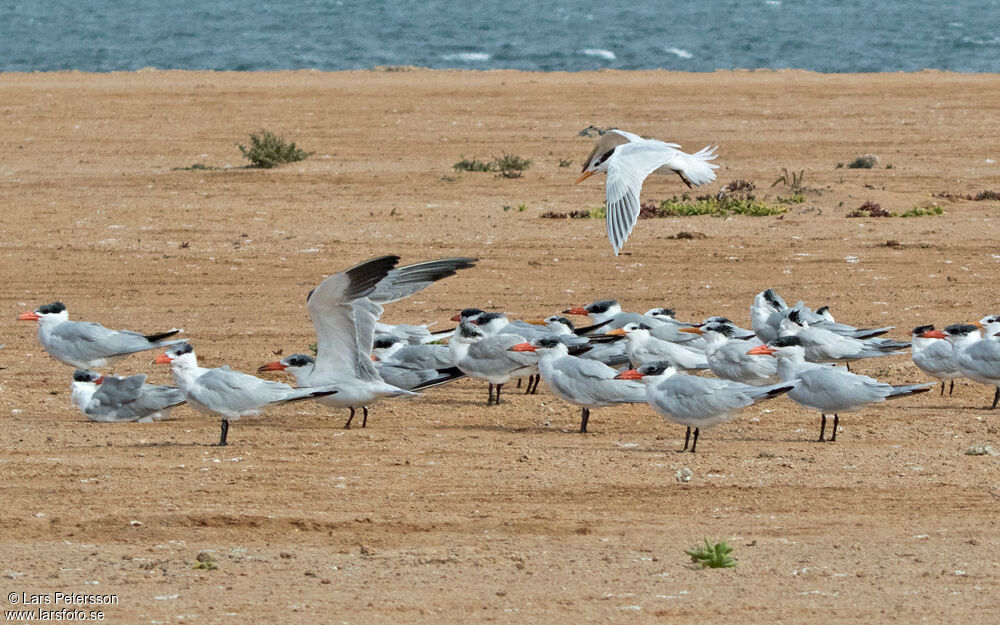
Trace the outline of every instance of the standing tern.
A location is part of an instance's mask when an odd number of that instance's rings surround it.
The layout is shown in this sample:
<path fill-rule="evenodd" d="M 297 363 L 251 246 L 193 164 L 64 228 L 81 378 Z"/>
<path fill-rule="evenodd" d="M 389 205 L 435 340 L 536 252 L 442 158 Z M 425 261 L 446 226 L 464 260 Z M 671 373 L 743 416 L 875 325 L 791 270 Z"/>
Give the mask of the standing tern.
<path fill-rule="evenodd" d="M 978 382 L 997 387 L 991 409 L 995 409 L 1000 399 L 1000 342 L 989 337 L 983 337 L 978 326 L 974 324 L 954 324 L 946 327 L 943 331 L 928 331 L 923 335 L 933 338 L 946 338 L 951 342 L 954 362 L 963 376 Z"/>
<path fill-rule="evenodd" d="M 900 342 L 883 338 L 870 338 L 863 340 L 846 336 L 818 327 L 813 327 L 803 319 L 799 311 L 794 309 L 779 323 L 779 336 L 797 335 L 805 351 L 805 359 L 810 362 L 823 363 L 848 363 L 862 359 L 897 355 L 910 347 L 909 342 Z"/>
<path fill-rule="evenodd" d="M 739 329 L 729 323 L 711 322 L 698 327 L 683 328 L 679 331 L 703 336 L 706 346 L 705 354 L 710 371 L 720 378 L 757 386 L 762 386 L 777 383 L 780 379 L 777 374 L 777 364 L 774 358 L 763 356 L 752 356 L 747 354 L 748 349 L 761 343 L 752 333 L 747 337 L 741 336 Z"/>
<path fill-rule="evenodd" d="M 69 321 L 66 306 L 59 301 L 39 307 L 32 312 L 24 312 L 19 317 L 20 321 L 38 321 L 38 339 L 44 349 L 56 360 L 78 369 L 99 369 L 114 363 L 133 353 L 160 348 L 183 342 L 183 339 L 168 341 L 163 340 L 183 331 L 175 328 L 161 333 L 146 335 L 127 330 L 115 331 L 95 323 Z"/>
<path fill-rule="evenodd" d="M 680 451 L 686 451 L 693 427 L 694 437 L 690 451 L 695 453 L 700 430 L 728 421 L 741 409 L 759 402 L 790 392 L 794 388 L 795 380 L 767 386 L 757 386 L 726 380 L 693 376 L 678 372 L 676 364 L 670 361 L 659 361 L 620 373 L 615 377 L 626 380 L 642 380 L 646 385 L 646 400 L 663 418 L 687 427 L 684 446 Z"/>
<path fill-rule="evenodd" d="M 924 325 L 913 328 L 911 343 L 911 357 L 915 365 L 923 372 L 939 380 L 941 385 L 941 393 L 943 397 L 946 381 L 950 381 L 949 395 L 953 392 L 954 379 L 964 377 L 954 361 L 952 344 L 947 340 L 942 333 L 940 337 L 927 335 L 935 330 L 933 325 Z"/>
<path fill-rule="evenodd" d="M 652 334 L 650 326 L 642 323 L 630 323 L 621 328 L 607 332 L 610 336 L 625 335 L 628 343 L 627 354 L 634 367 L 640 366 L 663 360 L 669 360 L 675 363 L 677 367 L 686 370 L 708 369 L 709 365 L 704 354 L 675 343 L 657 338 Z"/>
<path fill-rule="evenodd" d="M 376 324 L 383 311 L 382 305 L 400 300 L 429 286 L 436 281 L 454 275 L 458 270 L 473 267 L 476 259 L 468 258 L 447 258 L 423 262 L 396 268 L 399 256 L 380 256 L 325 278 L 307 297 L 307 308 L 317 336 L 317 355 L 311 366 L 295 370 L 298 385 L 306 387 L 335 386 L 339 393 L 324 398 L 321 403 L 327 406 L 350 409 L 350 415 L 344 427 L 349 428 L 357 408 L 361 408 L 364 415 L 362 427 L 367 426 L 368 406 L 385 397 L 417 395 L 412 392 L 387 383 L 379 375 L 371 356 L 374 342 Z M 274 363 L 261 367 L 265 370 L 285 370 Z"/>
<path fill-rule="evenodd" d="M 582 172 L 576 183 L 581 182 L 598 172 L 606 173 L 606 225 L 609 238 L 616 256 L 620 251 L 638 219 L 640 208 L 640 191 L 645 178 L 655 172 L 678 174 L 683 182 L 690 188 L 711 182 L 715 179 L 715 171 L 719 166 L 709 162 L 716 158 L 716 147 L 708 146 L 693 155 L 680 151 L 680 145 L 642 137 L 619 129 L 611 129 L 604 134 L 585 161 Z"/>
<path fill-rule="evenodd" d="M 870 404 L 920 393 L 927 392 L 935 383 L 908 385 L 890 385 L 869 377 L 852 373 L 843 368 L 805 361 L 805 348 L 797 335 L 777 338 L 767 345 L 760 345 L 748 351 L 749 355 L 771 355 L 776 358 L 778 375 L 784 381 L 799 380 L 788 394 L 795 403 L 821 411 L 821 426 L 819 442 L 823 442 L 827 415 L 834 414 L 833 432 L 829 440 L 835 442 L 839 420 L 839 413 L 855 411 Z"/>
<path fill-rule="evenodd" d="M 500 404 L 501 387 L 511 379 L 526 377 L 536 372 L 538 359 L 535 354 L 511 352 L 509 348 L 517 344 L 526 342 L 525 337 L 514 334 L 500 334 L 493 336 L 486 336 L 478 326 L 468 321 L 462 321 L 449 343 L 455 365 L 470 377 L 486 381 L 489 385 L 487 406 Z M 493 395 L 494 385 L 496 389 L 496 399 Z"/>
<path fill-rule="evenodd" d="M 104 376 L 95 371 L 78 369 L 74 372 L 71 396 L 72 401 L 89 420 L 99 422 L 140 422 L 145 423 L 168 418 L 171 409 L 186 402 L 185 394 L 179 389 L 174 387 L 146 384 L 147 377 L 144 373 L 128 377 Z"/>
<path fill-rule="evenodd" d="M 615 379 L 618 371 L 597 361 L 584 359 L 571 355 L 570 348 L 556 337 L 547 336 L 514 345 L 508 348 L 512 352 L 533 352 L 538 354 L 538 368 L 542 378 L 557 396 L 568 402 L 581 407 L 581 420 L 580 433 L 586 433 L 591 408 L 609 406 L 624 403 L 645 403 L 645 389 L 642 384 Z"/>
<path fill-rule="evenodd" d="M 606 330 L 618 329 L 629 323 L 645 323 L 652 326 L 660 321 L 639 313 L 624 312 L 617 300 L 600 300 L 584 306 L 576 306 L 563 310 L 563 314 L 588 316 L 593 324 L 604 324 Z"/>
<path fill-rule="evenodd" d="M 286 384 L 263 379 L 234 370 L 227 366 L 216 368 L 205 368 L 198 365 L 196 354 L 189 343 L 184 342 L 167 348 L 166 352 L 156 358 L 154 364 L 170 364 L 175 382 L 193 408 L 199 411 L 222 416 L 219 446 L 226 446 L 229 422 L 248 416 L 260 416 L 270 406 L 310 399 L 319 399 L 339 392 L 332 387 L 295 389 Z"/>

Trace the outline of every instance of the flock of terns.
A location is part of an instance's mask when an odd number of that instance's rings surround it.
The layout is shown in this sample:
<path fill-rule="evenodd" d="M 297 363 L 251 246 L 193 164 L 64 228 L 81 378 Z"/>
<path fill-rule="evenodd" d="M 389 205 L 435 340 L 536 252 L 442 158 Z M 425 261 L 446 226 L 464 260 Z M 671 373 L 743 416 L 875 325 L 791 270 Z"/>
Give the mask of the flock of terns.
<path fill-rule="evenodd" d="M 296 387 L 222 367 L 203 368 L 188 340 L 172 338 L 180 329 L 151 335 L 111 330 L 94 323 L 69 321 L 66 307 L 59 301 L 22 314 L 19 319 L 38 322 L 38 341 L 53 358 L 75 368 L 71 399 L 90 420 L 110 422 L 155 420 L 168 417 L 171 409 L 185 403 L 199 411 L 222 417 L 219 445 L 226 445 L 230 421 L 263 414 L 269 406 L 308 400 L 350 411 L 347 428 L 360 408 L 366 427 L 369 406 L 386 397 L 417 396 L 419 392 L 466 376 L 488 382 L 487 406 L 501 404 L 501 389 L 511 380 L 527 379 L 526 393 L 535 393 L 541 380 L 560 398 L 581 408 L 580 432 L 586 432 L 591 409 L 627 403 L 647 403 L 667 420 L 687 427 L 683 450 L 695 451 L 700 430 L 729 420 L 745 407 L 783 395 L 821 414 L 819 441 L 836 441 L 840 413 L 856 411 L 874 403 L 929 391 L 935 383 L 892 385 L 850 371 L 849 362 L 910 352 L 918 368 L 942 384 L 961 377 L 996 386 L 993 409 L 1000 400 L 1000 316 L 938 330 L 931 326 L 916 327 L 908 343 L 885 338 L 891 327 L 864 329 L 836 322 L 826 306 L 813 311 L 801 302 L 791 307 L 770 288 L 756 295 L 751 306 L 752 330 L 740 328 L 724 317 L 711 317 L 699 323 L 678 322 L 672 309 L 655 308 L 644 313 L 625 312 L 614 299 L 566 309 L 563 314 L 588 316 L 591 324 L 578 328 L 562 314 L 538 320 L 510 320 L 504 313 L 468 308 L 455 315 L 456 329 L 432 333 L 426 325 L 390 325 L 379 322 L 383 306 L 414 294 L 437 281 L 474 266 L 475 258 L 446 258 L 398 267 L 399 256 L 380 256 L 328 277 L 308 295 L 307 308 L 316 332 L 316 357 L 298 353 L 260 366 L 259 372 L 288 372 L 295 377 Z M 691 188 L 714 180 L 715 146 L 687 155 L 679 146 L 614 129 L 605 132 L 586 160 L 578 183 L 597 172 L 606 173 L 606 226 L 614 253 L 618 254 L 638 219 L 641 184 L 651 172 L 674 172 Z M 163 348 L 155 363 L 171 365 L 175 387 L 147 384 L 144 373 L 123 378 L 96 372 L 133 353 Z M 825 438 L 827 417 L 834 416 L 830 439 Z"/>
<path fill-rule="evenodd" d="M 929 326 L 914 328 L 910 343 L 883 338 L 892 327 L 862 329 L 835 321 L 827 307 L 813 311 L 801 302 L 791 307 L 770 288 L 756 295 L 750 309 L 753 330 L 740 328 L 728 319 L 714 316 L 697 323 L 677 321 L 671 308 L 655 308 L 644 313 L 624 312 L 616 300 L 605 300 L 565 310 L 563 314 L 588 316 L 591 324 L 579 328 L 562 314 L 535 320 L 510 320 L 505 314 L 467 307 L 452 318 L 459 325 L 445 332 L 431 332 L 426 325 L 390 325 L 379 322 L 384 305 L 404 298 L 477 263 L 474 258 L 445 258 L 399 267 L 397 255 L 373 258 L 323 280 L 308 296 L 307 308 L 316 332 L 316 357 L 297 353 L 260 366 L 258 372 L 288 372 L 295 377 L 296 387 L 230 369 L 201 367 L 190 341 L 173 338 L 180 330 L 148 335 L 69 320 L 66 307 L 58 301 L 21 314 L 21 320 L 38 322 L 38 341 L 53 358 L 75 368 L 71 399 L 90 420 L 107 422 L 150 421 L 168 417 L 171 409 L 181 404 L 221 417 L 220 445 L 226 445 L 230 421 L 263 414 L 270 406 L 308 400 L 351 411 L 346 428 L 361 408 L 366 426 L 369 406 L 385 397 L 416 396 L 419 392 L 466 376 L 488 383 L 487 405 L 500 405 L 502 388 L 512 380 L 527 380 L 525 393 L 535 393 L 541 380 L 560 398 L 581 408 L 580 432 L 586 432 L 591 409 L 629 403 L 646 403 L 667 420 L 687 427 L 683 450 L 695 451 L 700 430 L 732 419 L 742 408 L 783 395 L 822 414 L 819 440 L 836 441 L 840 413 L 856 411 L 874 403 L 928 391 L 937 383 L 892 385 L 849 371 L 850 362 L 911 352 L 915 365 L 942 383 L 963 377 L 997 387 L 993 407 L 1000 397 L 1000 316 L 989 316 L 973 324 L 953 324 L 941 331 Z M 170 365 L 176 387 L 146 384 L 146 374 L 121 377 L 96 372 L 134 353 L 162 348 L 154 363 Z M 834 417 L 829 439 L 825 438 L 827 416 Z"/>

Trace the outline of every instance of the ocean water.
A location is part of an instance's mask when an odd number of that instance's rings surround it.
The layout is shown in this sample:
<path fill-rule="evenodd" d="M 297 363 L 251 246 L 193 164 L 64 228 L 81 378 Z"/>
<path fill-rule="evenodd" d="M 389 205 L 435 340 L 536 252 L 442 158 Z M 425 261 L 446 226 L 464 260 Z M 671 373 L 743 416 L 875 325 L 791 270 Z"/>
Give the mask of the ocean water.
<path fill-rule="evenodd" d="M 603 68 L 702 71 L 739 68 L 798 68 L 824 72 L 915 71 L 928 68 L 964 72 L 1000 72 L 1000 0 L 909 1 L 905 0 L 712 0 L 641 2 L 626 0 L 509 0 L 489 2 L 430 0 L 293 0 L 166 0 L 0 0 L 0 71 L 76 70 L 102 72 L 154 67 L 164 69 L 267 70 L 314 68 L 324 70 L 362 69 L 382 65 L 412 65 L 441 68 L 577 71 Z"/>

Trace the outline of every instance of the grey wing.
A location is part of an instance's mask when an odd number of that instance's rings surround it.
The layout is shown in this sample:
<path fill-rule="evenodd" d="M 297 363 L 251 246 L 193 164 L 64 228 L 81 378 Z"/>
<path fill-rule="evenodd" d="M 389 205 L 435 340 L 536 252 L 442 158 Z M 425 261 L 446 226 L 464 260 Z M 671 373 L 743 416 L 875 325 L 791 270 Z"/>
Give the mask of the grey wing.
<path fill-rule="evenodd" d="M 959 352 L 958 360 L 961 368 L 967 369 L 981 377 L 991 379 L 1000 379 L 1000 343 L 990 340 L 981 340 Z"/>
<path fill-rule="evenodd" d="M 105 357 L 136 352 L 157 347 L 142 335 L 134 332 L 110 330 L 96 323 L 68 321 L 58 325 L 50 334 L 46 349 L 75 360 L 82 362 Z"/>
<path fill-rule="evenodd" d="M 457 257 L 426 261 L 393 269 L 379 282 L 374 290 L 368 297 L 373 301 L 383 305 L 403 299 L 426 288 L 438 280 L 454 275 L 460 270 L 474 267 L 478 259 L 474 258 Z"/>
<path fill-rule="evenodd" d="M 445 345 L 410 345 L 402 348 L 389 359 L 391 363 L 399 362 L 407 366 L 414 366 L 422 368 L 438 369 L 453 366 L 454 364 L 449 347 Z"/>
<path fill-rule="evenodd" d="M 293 393 L 294 389 L 283 383 L 261 379 L 231 369 L 226 366 L 207 371 L 196 379 L 189 391 L 190 397 L 201 404 L 224 415 L 232 415 L 261 408 L 269 404 L 285 400 Z"/>
<path fill-rule="evenodd" d="M 865 403 L 881 401 L 891 392 L 892 387 L 867 376 L 856 375 L 836 367 L 818 366 L 795 374 L 800 381 L 789 396 L 806 396 L 809 400 L 803 402 L 821 409 L 836 410 L 847 410 Z"/>
<path fill-rule="evenodd" d="M 613 159 L 608 168 L 606 187 L 606 228 L 615 256 L 619 253 L 635 225 L 640 211 L 639 198 L 643 181 L 648 172 L 643 175 L 632 169 L 621 166 L 617 160 Z M 618 148 L 620 152 L 625 146 Z"/>
<path fill-rule="evenodd" d="M 353 311 L 355 334 L 355 347 L 352 366 L 356 376 L 364 380 L 381 380 L 371 358 L 374 343 L 375 327 L 378 319 L 383 311 L 383 307 L 367 298 L 354 301 L 351 306 Z"/>
<path fill-rule="evenodd" d="M 398 261 L 397 256 L 383 256 L 362 263 L 346 271 L 330 276 L 311 292 L 307 300 L 307 307 L 317 335 L 317 359 L 312 379 L 319 383 L 338 380 L 342 377 L 378 377 L 370 360 L 371 347 L 374 340 L 374 327 L 382 308 L 370 302 L 368 306 L 354 307 L 354 302 L 370 294 Z M 364 331 L 370 331 L 370 336 L 359 341 L 359 318 Z M 367 351 L 359 354 L 359 342 L 367 344 Z M 360 355 L 368 359 L 367 366 L 361 363 Z"/>
<path fill-rule="evenodd" d="M 178 388 L 145 384 L 147 377 L 144 373 L 126 378 L 106 377 L 93 397 L 86 413 L 90 417 L 100 421 L 134 421 L 185 402 L 185 396 Z"/>
<path fill-rule="evenodd" d="M 682 418 L 708 418 L 720 415 L 726 415 L 753 403 L 753 398 L 745 389 L 759 390 L 757 388 L 730 381 L 676 374 L 660 384 L 657 390 L 663 394 L 665 400 L 661 403 L 671 415 Z"/>

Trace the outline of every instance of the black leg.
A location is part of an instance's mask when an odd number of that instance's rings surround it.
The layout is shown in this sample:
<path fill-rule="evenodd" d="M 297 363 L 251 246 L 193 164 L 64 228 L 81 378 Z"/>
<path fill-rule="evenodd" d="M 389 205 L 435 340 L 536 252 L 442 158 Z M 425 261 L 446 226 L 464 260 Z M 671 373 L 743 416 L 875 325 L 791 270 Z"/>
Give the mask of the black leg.
<path fill-rule="evenodd" d="M 942 379 L 941 384 L 941 390 L 940 395 L 942 396 L 944 395 L 945 387 L 945 383 Z"/>
<path fill-rule="evenodd" d="M 691 448 L 691 453 L 695 453 L 700 430 L 701 429 L 695 427 L 693 440 Z"/>
<path fill-rule="evenodd" d="M 368 410 L 366 406 L 362 406 L 363 414 L 363 420 L 362 427 L 365 428 L 367 423 L 368 414 Z"/>
<path fill-rule="evenodd" d="M 849 371 L 850 373 L 850 364 L 851 363 L 847 362 L 845 364 L 848 372 Z"/>
<path fill-rule="evenodd" d="M 531 392 L 532 395 L 537 394 L 537 390 L 541 380 L 541 378 L 540 374 L 536 374 L 535 377 L 535 382 Z"/>
<path fill-rule="evenodd" d="M 949 394 L 950 395 L 952 394 L 954 387 L 954 379 L 952 379 L 950 383 Z"/>
<path fill-rule="evenodd" d="M 835 414 L 834 416 L 833 433 L 829 440 L 831 443 L 836 441 L 837 430 L 839 422 L 839 415 Z"/>
<path fill-rule="evenodd" d="M 501 392 L 501 388 L 504 384 L 497 384 L 496 387 L 496 395 L 494 405 L 499 405 L 500 403 Z"/>
<path fill-rule="evenodd" d="M 518 390 L 521 386 L 522 380 L 519 378 L 518 377 L 516 388 L 518 388 Z M 530 382 L 530 375 L 529 377 L 529 384 Z"/>
<path fill-rule="evenodd" d="M 350 426 L 353 419 L 355 415 L 355 409 L 354 407 L 350 407 L 350 414 L 348 419 L 344 426 L 344 429 L 350 429 Z"/>
<path fill-rule="evenodd" d="M 526 395 L 530 394 L 532 386 L 534 379 L 534 374 L 530 374 L 527 380 L 526 389 L 524 393 Z M 521 380 L 519 377 L 518 383 L 516 388 L 520 388 L 521 384 Z"/>
<path fill-rule="evenodd" d="M 491 383 L 489 383 L 488 396 L 487 406 L 489 406 L 493 403 L 494 399 L 493 392 L 494 385 Z"/>
<path fill-rule="evenodd" d="M 826 415 L 821 413 L 821 429 L 819 437 L 819 442 L 824 442 L 824 436 L 826 424 Z"/>
<path fill-rule="evenodd" d="M 691 429 L 689 425 L 686 429 L 686 433 L 685 438 L 684 445 L 681 451 L 682 452 L 686 451 L 688 447 L 691 433 Z"/>
<path fill-rule="evenodd" d="M 229 426 L 229 421 L 226 419 L 222 419 L 221 424 L 221 432 L 220 439 L 217 446 L 227 446 L 227 438 Z"/>
<path fill-rule="evenodd" d="M 581 422 L 580 433 L 587 433 L 587 425 L 589 420 L 590 412 L 589 408 L 583 407 L 581 413 Z"/>
<path fill-rule="evenodd" d="M 1000 386 L 997 386 L 992 406 L 991 405 L 991 410 L 996 408 L 997 406 L 999 400 L 1000 402 Z"/>

